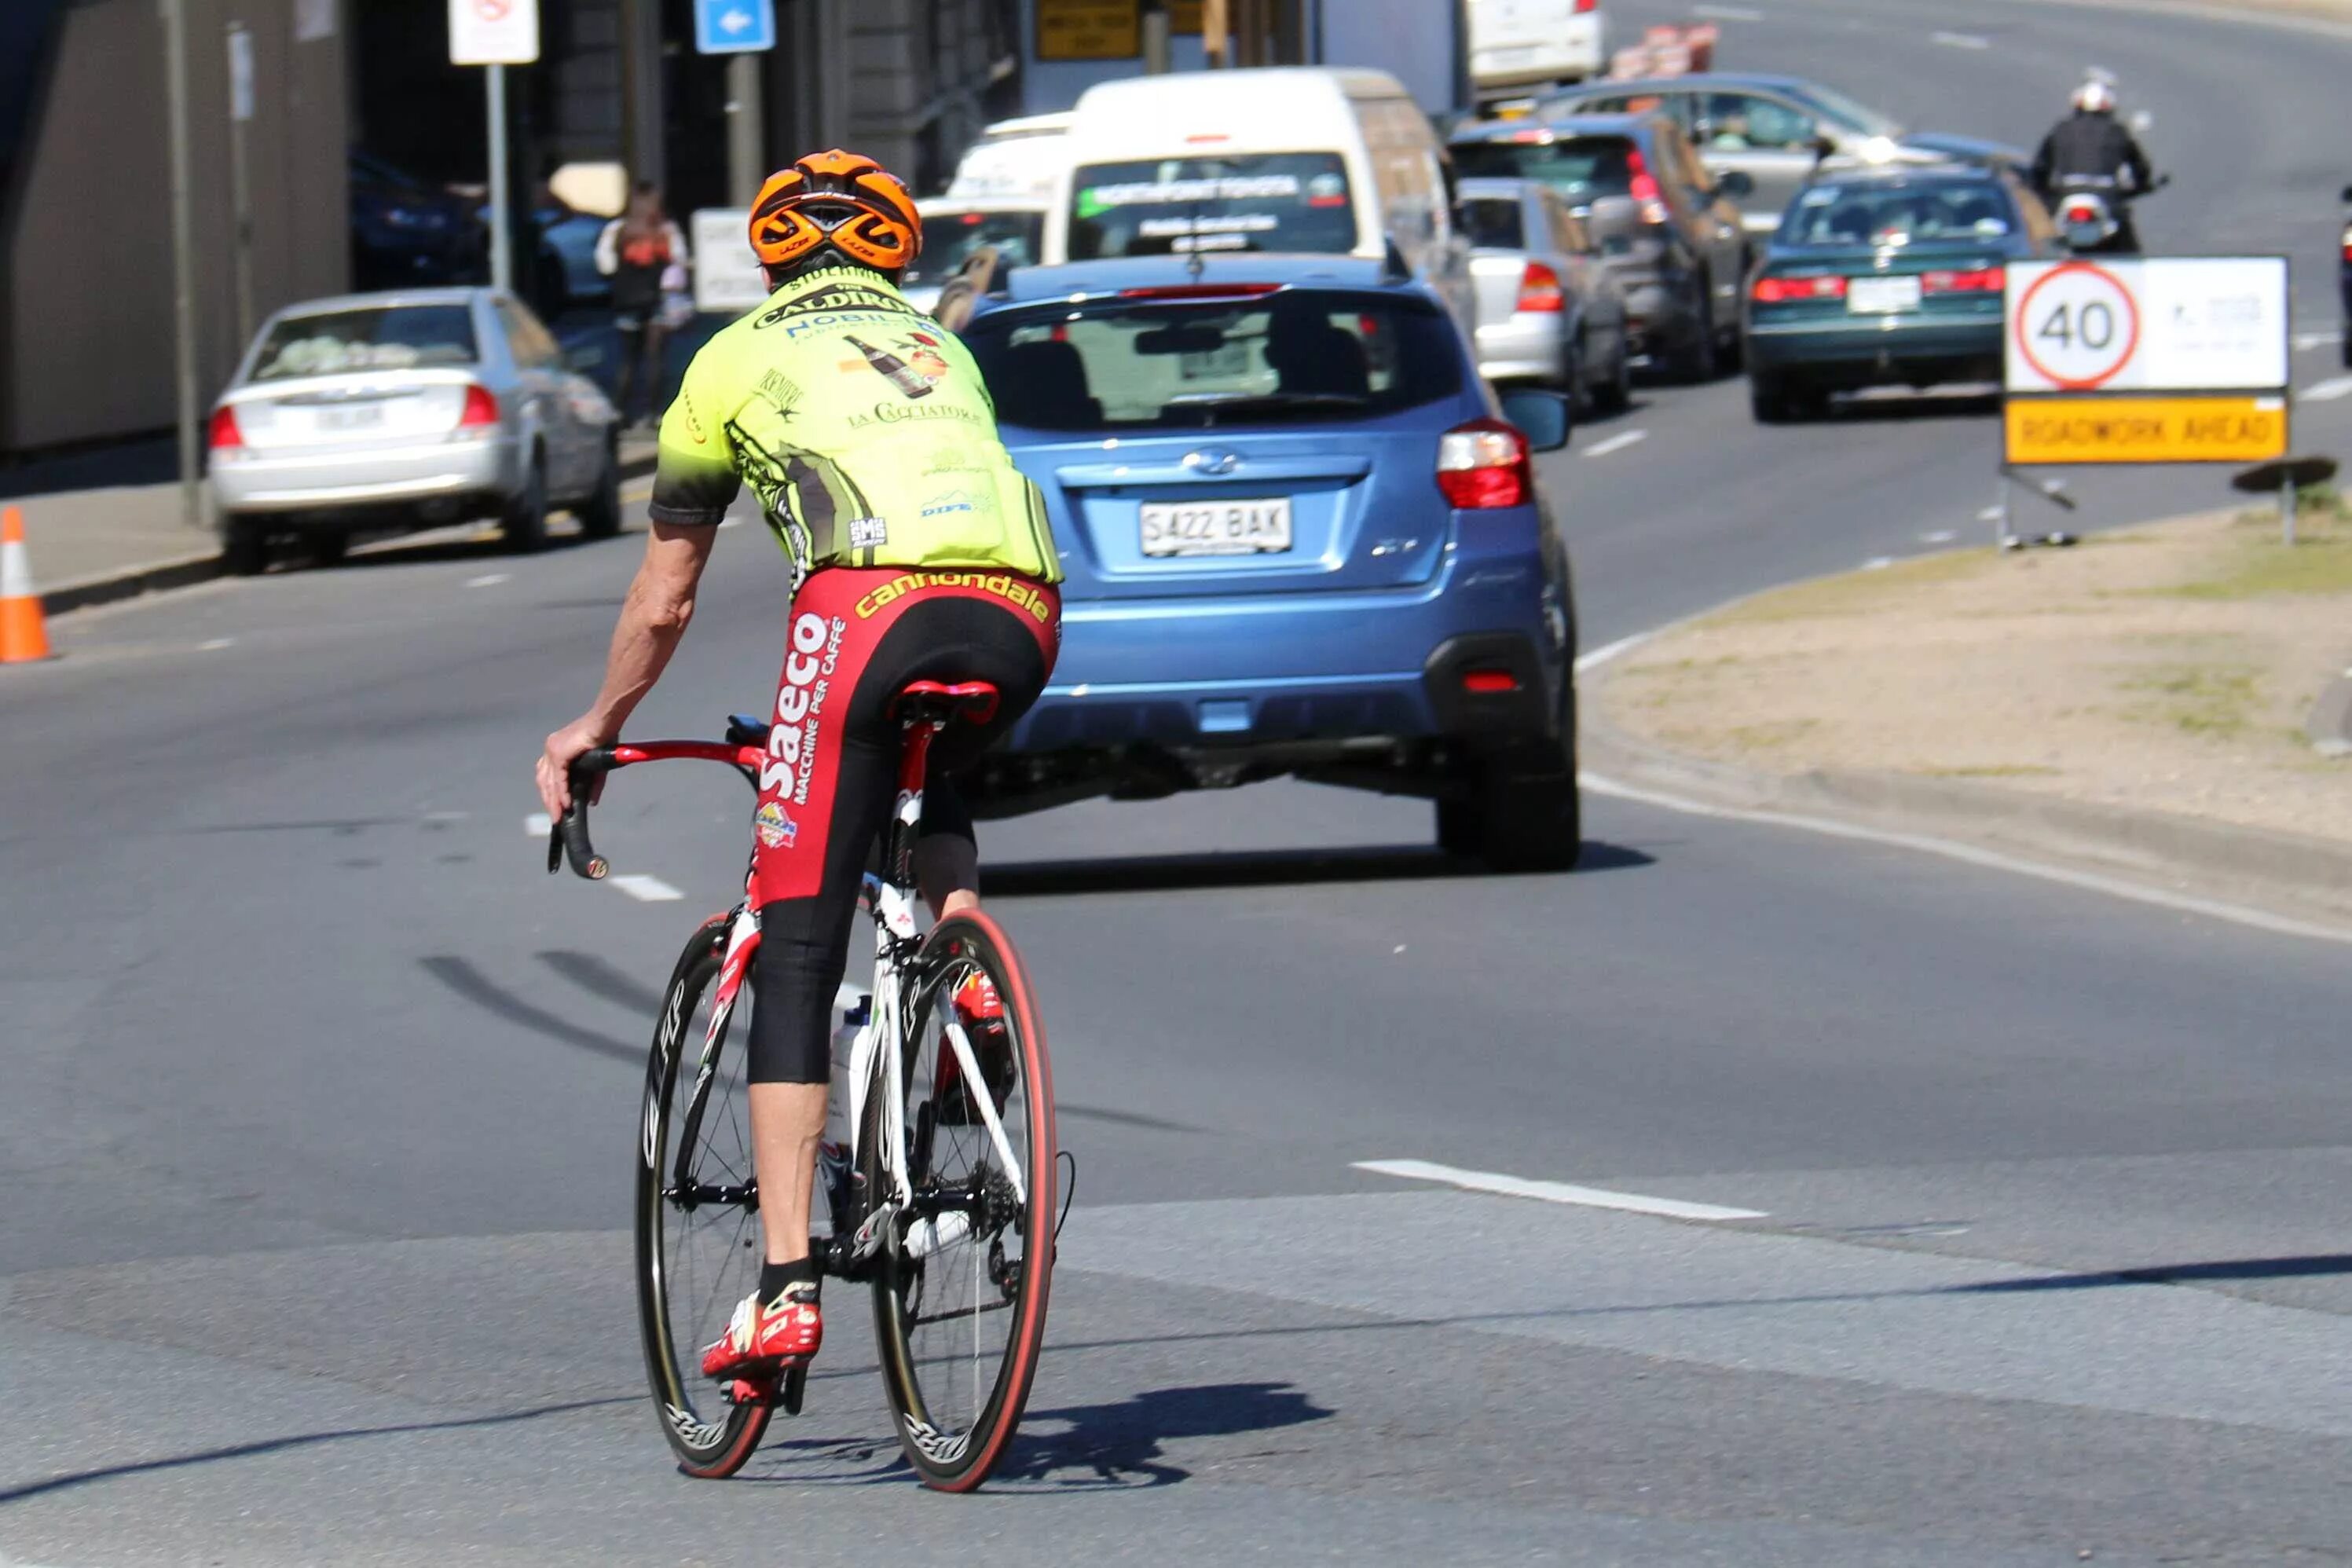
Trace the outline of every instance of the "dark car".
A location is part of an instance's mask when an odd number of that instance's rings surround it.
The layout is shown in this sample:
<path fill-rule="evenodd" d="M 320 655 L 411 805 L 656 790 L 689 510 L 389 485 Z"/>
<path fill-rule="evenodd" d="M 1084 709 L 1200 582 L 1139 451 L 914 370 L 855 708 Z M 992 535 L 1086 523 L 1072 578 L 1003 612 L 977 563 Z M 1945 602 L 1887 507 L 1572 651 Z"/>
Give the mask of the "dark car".
<path fill-rule="evenodd" d="M 348 152 L 349 201 L 354 288 L 371 289 L 442 286 L 477 281 L 484 273 L 487 237 L 471 204 L 410 174 L 355 147 Z"/>
<path fill-rule="evenodd" d="M 1623 291 L 1630 334 L 1638 352 L 1691 381 L 1710 381 L 1738 350 L 1740 291 L 1750 260 L 1748 241 L 1731 199 L 1749 189 L 1746 175 L 1716 176 L 1706 171 L 1676 125 L 1667 116 L 1580 116 L 1474 122 L 1456 129 L 1450 151 L 1461 176 L 1525 177 L 1553 187 L 1593 237 Z"/>
<path fill-rule="evenodd" d="M 1793 76 L 1709 72 L 1672 78 L 1590 83 L 1546 100 L 1544 113 L 1662 112 L 1672 117 L 1690 139 L 1703 162 L 1718 174 L 1743 172 L 1754 182 L 1754 192 L 1740 203 L 1746 226 L 1757 233 L 1775 230 L 1782 212 L 1824 153 L 1859 156 L 1874 142 L 1974 161 L 2024 163 L 2027 154 L 2016 147 L 1979 139 L 1906 130 L 1897 121 L 1829 87 Z"/>
<path fill-rule="evenodd" d="M 1747 354 L 1754 416 L 1767 424 L 1821 414 L 1832 393 L 1885 384 L 1924 387 L 1940 383 L 2000 380 L 2006 263 L 2063 254 L 2063 245 L 2044 208 L 2011 168 L 1970 163 L 1920 167 L 1899 163 L 1826 170 L 1793 201 L 1748 288 Z"/>
<path fill-rule="evenodd" d="M 1315 782 L 1434 799 L 1439 843 L 1501 867 L 1566 867 L 1578 849 L 1571 594 L 1566 549 L 1532 472 L 1532 456 L 1566 441 L 1566 399 L 1540 390 L 1507 394 L 1498 408 L 1452 314 L 1430 288 L 1372 259 L 1222 253 L 1104 260 L 1013 271 L 1004 292 L 985 297 L 961 332 L 995 395 L 1003 443 L 1044 494 L 1063 570 L 1064 643 L 1051 685 L 973 783 L 974 805 L 997 815 L 1097 795 L 1142 800 L 1289 774 Z"/>

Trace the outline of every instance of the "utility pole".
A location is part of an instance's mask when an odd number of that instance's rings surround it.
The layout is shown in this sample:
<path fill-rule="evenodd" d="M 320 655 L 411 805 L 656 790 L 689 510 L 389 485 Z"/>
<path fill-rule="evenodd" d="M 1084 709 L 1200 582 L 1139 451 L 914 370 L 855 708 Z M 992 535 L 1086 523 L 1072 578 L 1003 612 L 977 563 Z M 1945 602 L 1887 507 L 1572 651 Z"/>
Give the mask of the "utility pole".
<path fill-rule="evenodd" d="M 196 359 L 187 49 L 184 0 L 158 0 L 164 33 L 168 127 L 179 463 L 184 522 L 192 529 L 204 525 L 198 435 L 198 374 Z"/>
<path fill-rule="evenodd" d="M 1145 0 L 1145 7 L 1141 14 L 1143 72 L 1148 75 L 1167 74 L 1172 69 L 1171 33 L 1171 18 L 1162 0 Z"/>

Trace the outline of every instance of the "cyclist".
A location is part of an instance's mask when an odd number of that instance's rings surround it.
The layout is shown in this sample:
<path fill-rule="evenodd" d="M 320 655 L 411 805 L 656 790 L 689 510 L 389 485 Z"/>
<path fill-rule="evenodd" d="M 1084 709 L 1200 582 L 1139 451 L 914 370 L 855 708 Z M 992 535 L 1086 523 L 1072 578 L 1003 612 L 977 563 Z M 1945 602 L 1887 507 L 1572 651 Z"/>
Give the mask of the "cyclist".
<path fill-rule="evenodd" d="M 536 779 L 551 816 L 569 805 L 568 764 L 590 749 L 610 743 L 662 673 L 688 625 L 719 523 L 747 480 L 790 560 L 793 578 L 785 653 L 757 801 L 749 897 L 761 922 L 748 1046 L 749 1100 L 765 1252 L 758 1287 L 703 1357 L 706 1374 L 751 1384 L 816 1353 L 823 1336 L 808 1219 L 829 1083 L 831 1002 L 844 970 L 861 877 L 893 797 L 900 737 L 888 709 L 913 679 L 989 680 L 1003 699 L 987 725 L 958 724 L 938 737 L 917 857 L 918 881 L 937 915 L 977 905 L 977 856 L 969 813 L 946 780 L 1034 703 L 1059 650 L 1059 572 L 1041 496 L 997 439 L 992 404 L 969 353 L 953 336 L 907 304 L 896 282 L 921 248 L 920 218 L 904 184 L 867 157 L 836 150 L 809 154 L 767 180 L 751 211 L 749 237 L 771 291 L 765 304 L 721 331 L 695 356 L 661 425 L 648 547 L 619 615 L 602 689 L 585 714 L 548 736 Z M 992 997 L 959 995 L 958 1004 L 984 1017 Z"/>

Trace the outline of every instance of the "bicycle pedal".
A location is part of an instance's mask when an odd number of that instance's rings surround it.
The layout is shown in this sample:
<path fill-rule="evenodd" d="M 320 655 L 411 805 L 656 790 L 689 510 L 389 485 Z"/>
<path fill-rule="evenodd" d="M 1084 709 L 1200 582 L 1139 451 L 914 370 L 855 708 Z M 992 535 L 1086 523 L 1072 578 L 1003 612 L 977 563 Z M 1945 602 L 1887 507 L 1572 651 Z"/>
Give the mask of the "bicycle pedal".
<path fill-rule="evenodd" d="M 797 1416 L 802 1412 L 807 1376 L 807 1367 L 803 1364 L 793 1367 L 785 1376 L 781 1389 L 781 1403 L 785 1414 Z"/>
<path fill-rule="evenodd" d="M 721 1385 L 721 1396 L 729 1404 L 738 1405 L 770 1404 L 774 1402 L 778 1388 L 772 1382 L 739 1377 Z"/>

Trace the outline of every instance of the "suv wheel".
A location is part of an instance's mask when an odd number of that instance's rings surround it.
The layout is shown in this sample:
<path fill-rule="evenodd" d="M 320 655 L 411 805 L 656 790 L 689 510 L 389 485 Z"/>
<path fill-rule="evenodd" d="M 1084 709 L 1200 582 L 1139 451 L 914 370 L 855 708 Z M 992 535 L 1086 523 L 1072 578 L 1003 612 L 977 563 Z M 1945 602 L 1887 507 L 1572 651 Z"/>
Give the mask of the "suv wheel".
<path fill-rule="evenodd" d="M 1477 766 L 1465 795 L 1436 803 L 1437 844 L 1448 854 L 1482 858 L 1490 869 L 1502 872 L 1560 871 L 1573 868 L 1580 854 L 1580 799 L 1577 781 L 1573 691 L 1565 698 L 1563 734 L 1492 755 Z"/>

